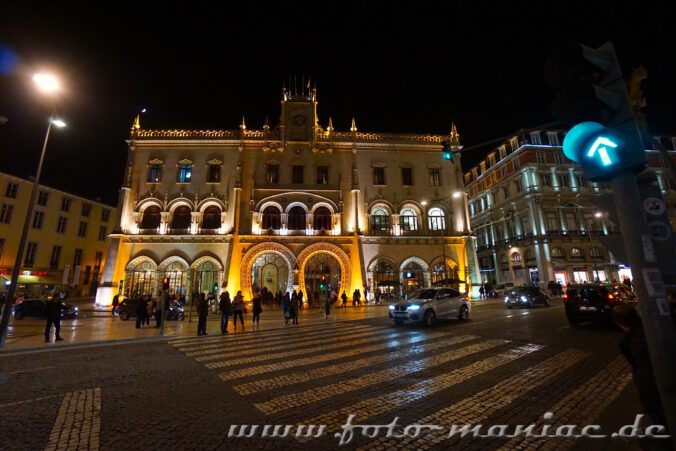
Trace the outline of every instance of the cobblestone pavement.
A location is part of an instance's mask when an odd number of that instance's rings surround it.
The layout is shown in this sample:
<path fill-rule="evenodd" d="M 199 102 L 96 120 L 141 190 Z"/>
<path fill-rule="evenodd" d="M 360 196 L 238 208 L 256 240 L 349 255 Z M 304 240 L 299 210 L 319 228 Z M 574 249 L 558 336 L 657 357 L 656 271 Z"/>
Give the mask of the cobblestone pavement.
<path fill-rule="evenodd" d="M 432 329 L 419 326 L 396 327 L 385 317 L 354 317 L 344 321 L 308 322 L 304 325 L 205 337 L 176 337 L 158 342 L 54 348 L 47 352 L 0 353 L 0 449 L 102 449 L 106 450 L 191 449 L 379 449 L 579 449 L 639 449 L 639 441 L 626 439 L 514 438 L 448 436 L 454 425 L 484 425 L 484 435 L 491 425 L 532 426 L 537 433 L 547 426 L 598 424 L 607 435 L 632 422 L 641 410 L 628 366 L 618 352 L 619 331 L 604 327 L 569 328 L 559 303 L 550 308 L 509 311 L 497 303 L 474 309 L 471 321 L 443 321 Z M 349 417 L 355 425 L 384 425 L 380 430 L 344 427 Z M 387 424 L 396 433 L 386 438 Z M 415 435 L 414 425 L 426 425 Z"/>

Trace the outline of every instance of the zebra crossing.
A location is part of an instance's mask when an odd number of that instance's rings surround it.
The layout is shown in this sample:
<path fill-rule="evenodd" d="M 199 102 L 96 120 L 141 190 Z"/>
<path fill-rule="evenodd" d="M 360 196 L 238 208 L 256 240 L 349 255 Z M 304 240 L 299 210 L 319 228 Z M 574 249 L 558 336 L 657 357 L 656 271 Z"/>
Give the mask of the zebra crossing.
<path fill-rule="evenodd" d="M 532 403 L 532 396 L 563 377 L 576 377 L 577 370 L 589 365 L 597 365 L 592 377 L 585 379 L 548 406 L 542 406 L 541 413 L 552 410 L 564 422 L 586 424 L 593 421 L 615 399 L 631 380 L 630 369 L 620 356 L 606 365 L 596 363 L 591 352 L 573 348 L 551 349 L 543 345 L 434 330 L 341 323 L 281 329 L 222 337 L 186 338 L 170 341 L 174 348 L 209 369 L 273 423 L 276 417 L 288 424 L 290 415 L 297 425 L 325 425 L 331 439 L 352 414 L 363 424 L 387 417 L 405 416 L 407 424 L 435 424 L 447 431 L 454 425 L 478 424 L 516 410 L 522 405 Z M 360 449 L 418 449 L 422 438 L 373 437 L 359 443 Z M 501 449 L 565 449 L 574 444 L 574 439 L 548 442 L 544 448 L 542 440 L 517 438 L 500 443 Z M 442 434 L 424 438 L 424 448 L 451 445 L 455 439 Z M 322 439 L 314 437 L 296 437 L 300 445 Z M 473 388 L 465 393 L 465 385 L 470 382 Z M 537 416 L 530 421 L 537 424 Z"/>

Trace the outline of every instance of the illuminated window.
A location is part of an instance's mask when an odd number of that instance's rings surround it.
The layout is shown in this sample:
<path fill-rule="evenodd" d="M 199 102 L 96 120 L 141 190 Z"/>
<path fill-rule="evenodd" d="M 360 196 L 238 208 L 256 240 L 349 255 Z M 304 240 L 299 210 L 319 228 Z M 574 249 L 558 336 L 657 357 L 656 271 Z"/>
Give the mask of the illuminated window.
<path fill-rule="evenodd" d="M 192 164 L 181 164 L 179 165 L 178 176 L 178 183 L 189 183 L 191 182 L 192 170 Z"/>
<path fill-rule="evenodd" d="M 573 258 L 582 258 L 583 256 L 583 255 L 582 251 L 578 248 L 572 248 L 570 252 L 570 256 Z"/>
<path fill-rule="evenodd" d="M 417 230 L 417 215 L 415 211 L 410 208 L 404 208 L 400 213 L 400 223 L 402 230 L 407 231 L 413 231 Z"/>
<path fill-rule="evenodd" d="M 390 227 L 390 216 L 388 211 L 381 207 L 380 207 L 373 210 L 372 215 L 372 226 L 373 230 L 378 231 L 388 231 Z"/>
<path fill-rule="evenodd" d="M 428 213 L 428 224 L 430 230 L 445 230 L 446 228 L 445 220 L 446 220 L 444 212 L 439 208 L 434 207 L 430 209 Z"/>
<path fill-rule="evenodd" d="M 563 258 L 564 256 L 562 249 L 558 247 L 554 247 L 553 249 L 552 247 L 551 254 L 552 258 Z"/>

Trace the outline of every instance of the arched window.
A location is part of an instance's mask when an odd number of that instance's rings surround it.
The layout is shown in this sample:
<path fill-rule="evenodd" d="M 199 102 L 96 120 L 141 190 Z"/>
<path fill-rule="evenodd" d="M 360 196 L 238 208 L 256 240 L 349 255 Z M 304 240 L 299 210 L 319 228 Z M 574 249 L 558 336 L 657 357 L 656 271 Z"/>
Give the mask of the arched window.
<path fill-rule="evenodd" d="M 323 230 L 327 231 L 331 229 L 331 211 L 326 207 L 321 206 L 315 209 L 313 216 L 313 228 L 318 231 Z"/>
<path fill-rule="evenodd" d="M 394 266 L 390 262 L 383 260 L 379 260 L 373 269 L 373 273 L 374 293 L 377 295 L 395 293 L 398 289 L 399 284 L 398 277 Z"/>
<path fill-rule="evenodd" d="M 159 207 L 155 205 L 151 205 L 146 208 L 143 212 L 142 220 L 140 226 L 141 229 L 156 229 L 160 226 L 161 218 L 161 212 Z"/>
<path fill-rule="evenodd" d="M 206 208 L 203 213 L 203 218 L 201 227 L 204 229 L 217 229 L 221 227 L 221 209 L 217 206 L 212 205 Z"/>
<path fill-rule="evenodd" d="M 417 216 L 416 211 L 408 207 L 401 210 L 400 215 L 400 223 L 402 231 L 413 231 L 417 230 Z"/>
<path fill-rule="evenodd" d="M 389 231 L 390 227 L 390 216 L 388 211 L 381 207 L 377 207 L 372 212 L 372 227 L 374 231 Z"/>
<path fill-rule="evenodd" d="M 306 218 L 306 211 L 300 206 L 294 206 L 289 210 L 288 217 L 288 230 L 302 230 L 307 227 Z"/>
<path fill-rule="evenodd" d="M 517 265 L 521 264 L 522 260 L 522 255 L 517 252 L 515 252 L 511 254 L 511 257 L 512 263 Z"/>
<path fill-rule="evenodd" d="M 174 229 L 187 229 L 190 227 L 191 219 L 191 209 L 187 206 L 183 205 L 176 208 L 173 213 L 172 217 L 171 228 Z"/>
<path fill-rule="evenodd" d="M 430 209 L 428 213 L 428 217 L 429 227 L 430 230 L 446 230 L 445 218 L 446 220 L 443 210 L 435 207 Z"/>
<path fill-rule="evenodd" d="M 570 252 L 570 256 L 573 258 L 582 258 L 583 256 L 583 255 L 582 251 L 578 248 L 572 248 Z"/>
<path fill-rule="evenodd" d="M 263 211 L 262 228 L 266 230 L 270 229 L 274 229 L 276 230 L 281 228 L 281 215 L 280 211 L 277 207 L 273 206 L 267 206 Z"/>
<path fill-rule="evenodd" d="M 557 247 L 555 247 L 551 249 L 551 257 L 554 258 L 563 258 L 564 256 L 562 249 Z"/>

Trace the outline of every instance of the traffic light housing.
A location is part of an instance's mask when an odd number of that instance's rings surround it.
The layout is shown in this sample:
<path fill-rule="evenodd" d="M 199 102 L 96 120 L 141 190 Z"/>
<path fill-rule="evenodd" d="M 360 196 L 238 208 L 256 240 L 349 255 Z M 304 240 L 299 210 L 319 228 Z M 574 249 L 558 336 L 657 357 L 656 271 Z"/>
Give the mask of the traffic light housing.
<path fill-rule="evenodd" d="M 446 140 L 442 142 L 442 158 L 449 161 L 453 163 L 454 161 L 454 153 L 451 147 L 451 145 L 450 141 Z"/>
<path fill-rule="evenodd" d="M 169 288 L 170 282 L 170 278 L 167 276 L 165 276 L 162 281 L 162 287 L 164 290 L 168 290 Z"/>
<path fill-rule="evenodd" d="M 547 81 L 560 89 L 552 104 L 552 115 L 567 125 L 572 126 L 564 140 L 564 153 L 568 158 L 581 164 L 587 178 L 593 181 L 609 180 L 623 172 L 641 172 L 646 166 L 645 152 L 620 67 L 612 43 L 608 42 L 595 49 L 571 41 L 550 55 L 545 64 L 544 75 Z"/>

